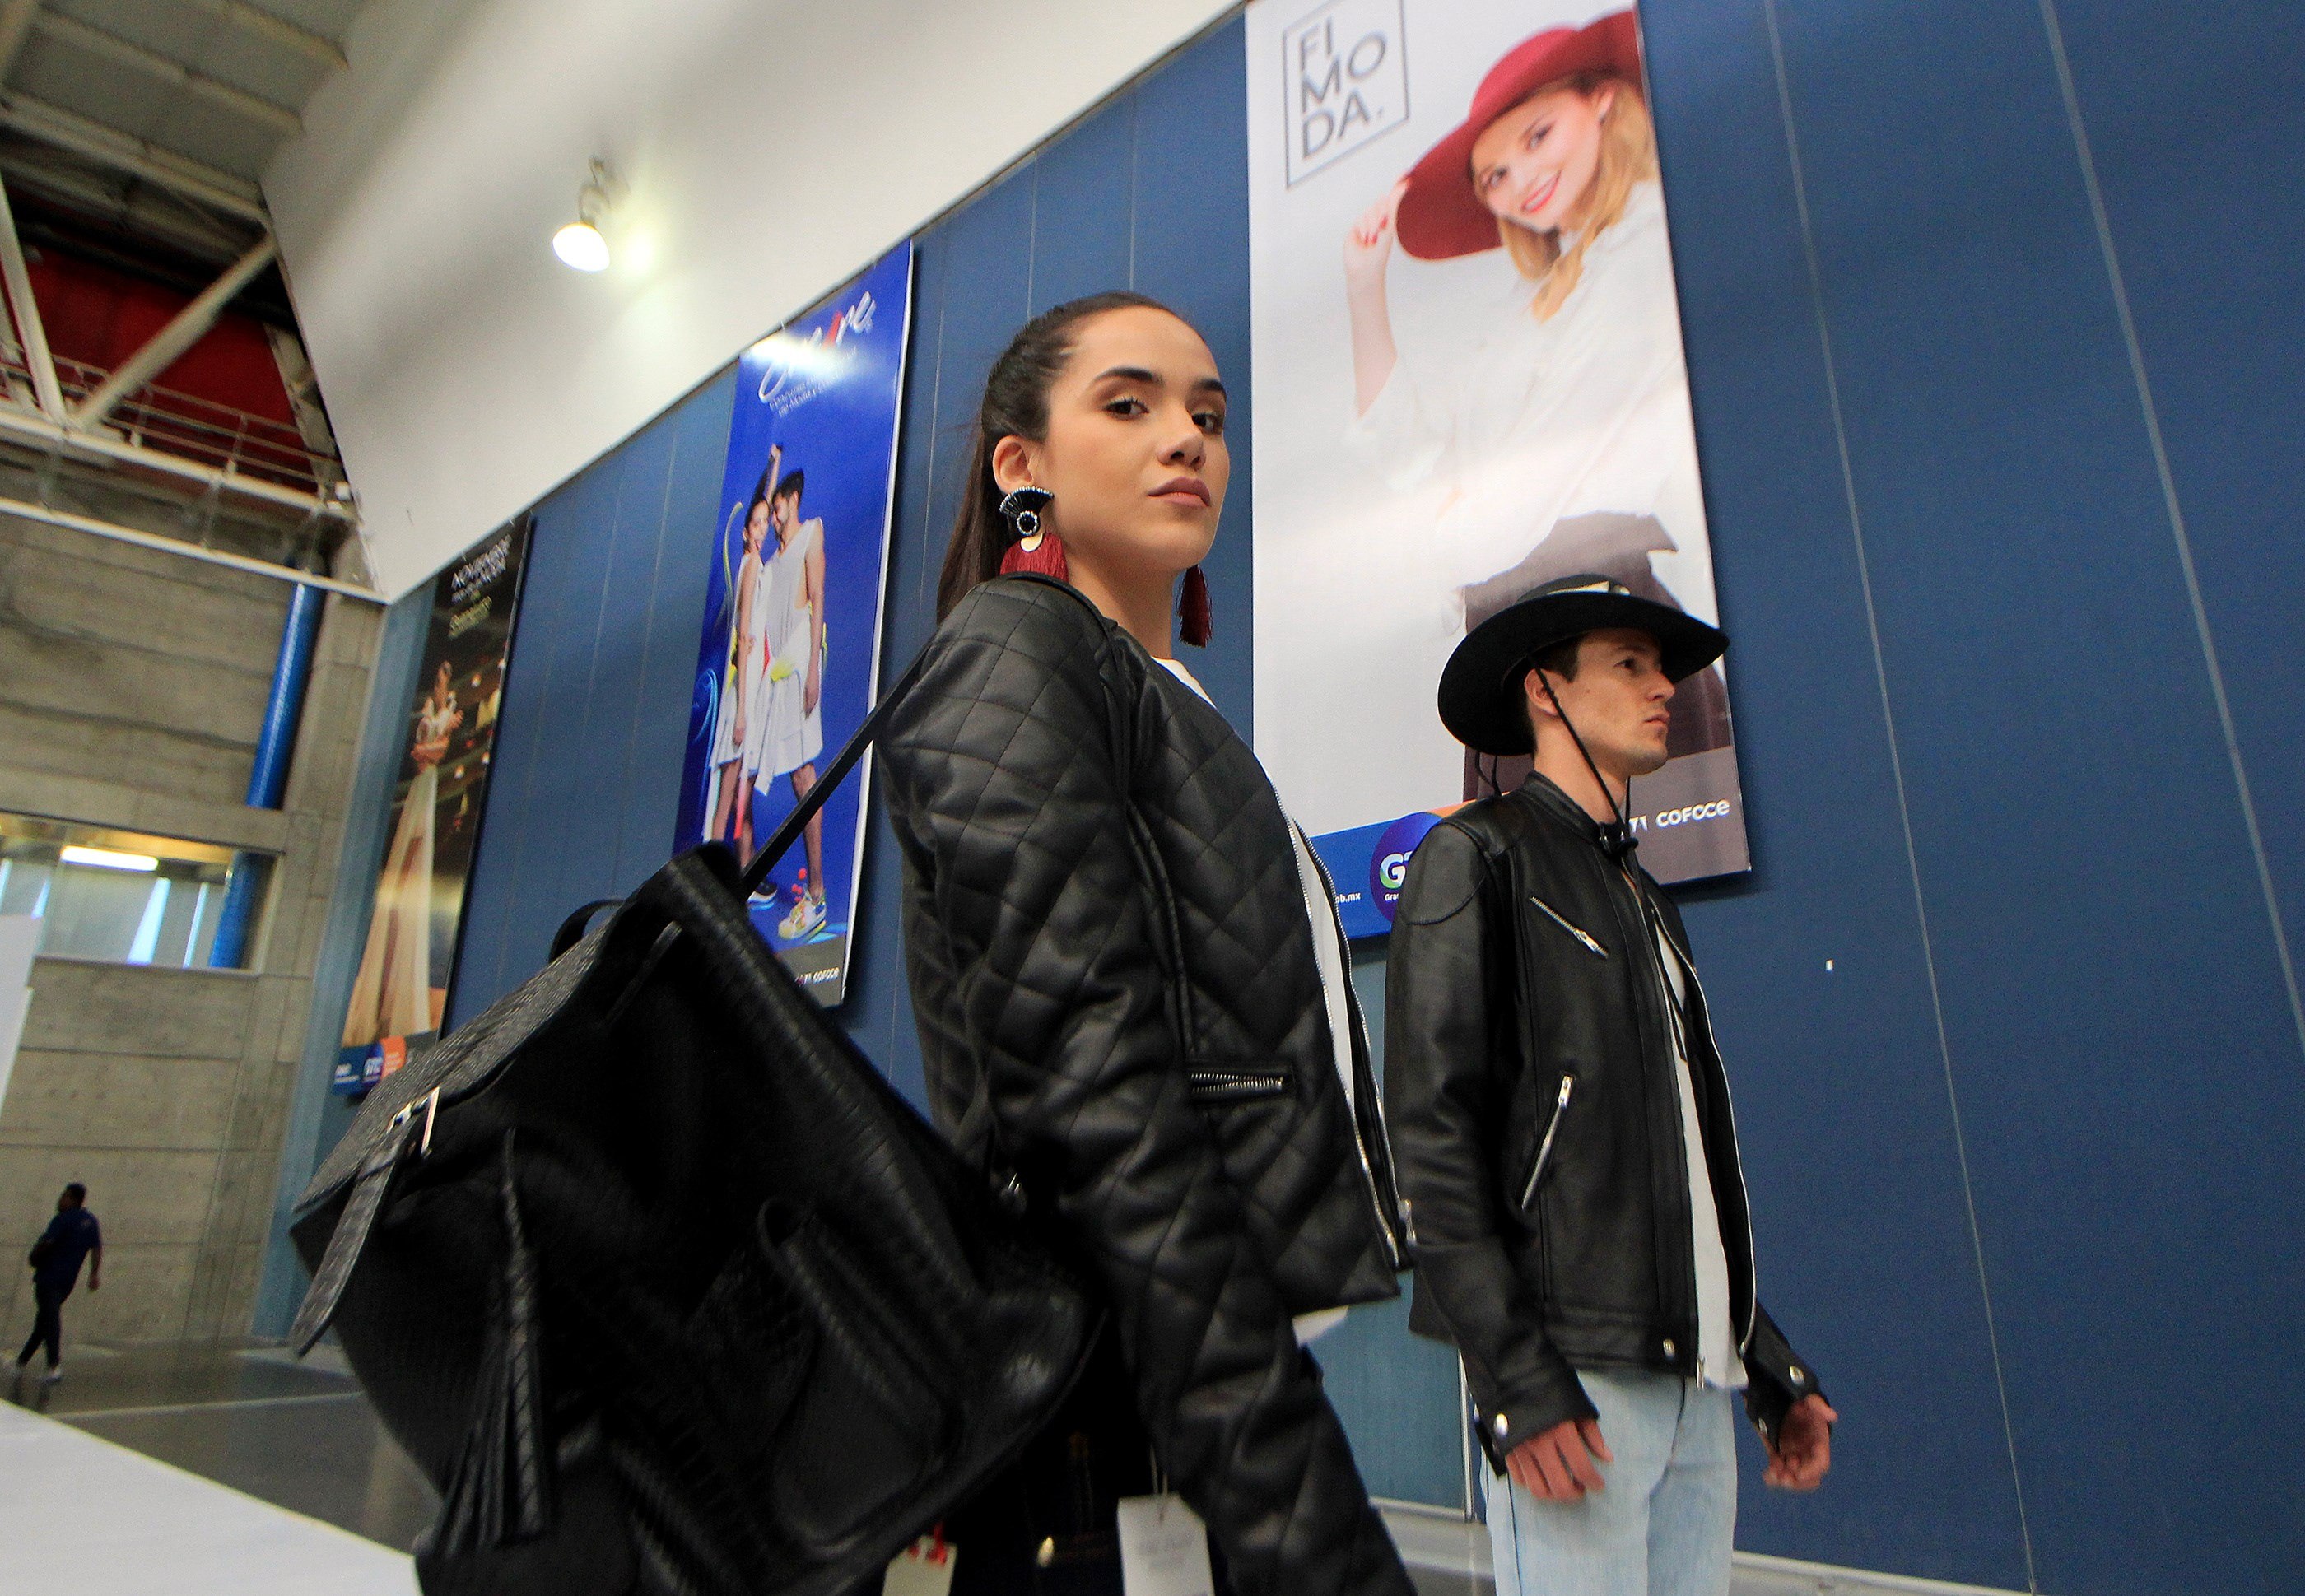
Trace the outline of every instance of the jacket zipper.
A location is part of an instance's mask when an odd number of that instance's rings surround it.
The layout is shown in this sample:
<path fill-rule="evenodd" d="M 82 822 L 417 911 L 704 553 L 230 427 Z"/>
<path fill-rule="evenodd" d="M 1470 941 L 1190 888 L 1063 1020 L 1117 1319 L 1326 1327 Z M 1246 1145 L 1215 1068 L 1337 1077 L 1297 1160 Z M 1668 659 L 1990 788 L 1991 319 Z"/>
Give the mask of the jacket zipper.
<path fill-rule="evenodd" d="M 1290 1078 L 1285 1073 L 1274 1071 L 1248 1071 L 1203 1068 L 1187 1070 L 1191 1097 L 1197 1102 L 1230 1102 L 1263 1099 L 1284 1095 L 1289 1091 Z"/>
<path fill-rule="evenodd" d="M 1529 901 L 1595 955 L 1605 960 L 1608 956 L 1606 949 L 1590 934 L 1570 922 L 1541 898 L 1532 894 L 1529 897 Z"/>
<path fill-rule="evenodd" d="M 1758 1303 L 1757 1264 L 1748 1194 L 1742 1174 L 1740 1148 L 1738 1137 L 1732 1092 L 1723 1062 L 1720 1073 L 1724 1104 L 1729 1114 L 1732 1156 L 1736 1158 L 1740 1204 L 1743 1210 L 1748 1252 L 1748 1303 L 1746 1321 L 1739 1346 L 1740 1358 L 1748 1351 L 1757 1320 Z M 1711 1023 L 1709 1004 L 1694 965 L 1660 925 L 1661 938 L 1687 973 L 1704 1010 L 1707 1042 L 1717 1063 L 1722 1059 Z"/>
<path fill-rule="evenodd" d="M 1548 1123 L 1521 1198 L 1521 1208 L 1526 1210 L 1535 1196 L 1539 1184 L 1552 1154 L 1563 1114 L 1573 1092 L 1574 1076 L 1564 1074 L 1558 1092 L 1554 1108 Z"/>

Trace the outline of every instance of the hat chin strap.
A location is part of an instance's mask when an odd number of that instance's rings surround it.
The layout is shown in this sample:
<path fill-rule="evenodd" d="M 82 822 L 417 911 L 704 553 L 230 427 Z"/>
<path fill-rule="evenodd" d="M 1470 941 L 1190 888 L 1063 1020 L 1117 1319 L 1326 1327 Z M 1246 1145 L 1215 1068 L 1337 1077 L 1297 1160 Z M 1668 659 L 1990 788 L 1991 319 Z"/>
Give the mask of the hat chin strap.
<path fill-rule="evenodd" d="M 1629 786 L 1628 802 L 1620 802 L 1595 763 L 1544 670 L 1540 667 L 1535 672 L 1556 713 L 1611 806 L 1613 820 L 1599 823 L 1601 848 L 1612 861 L 1621 865 L 1637 845 L 1629 828 Z"/>

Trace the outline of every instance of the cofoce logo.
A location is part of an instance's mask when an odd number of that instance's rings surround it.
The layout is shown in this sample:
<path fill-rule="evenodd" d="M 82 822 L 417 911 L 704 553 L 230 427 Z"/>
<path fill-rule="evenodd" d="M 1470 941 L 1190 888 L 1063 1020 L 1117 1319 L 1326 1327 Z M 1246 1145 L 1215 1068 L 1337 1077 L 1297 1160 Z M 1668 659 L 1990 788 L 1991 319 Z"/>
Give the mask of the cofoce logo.
<path fill-rule="evenodd" d="M 1388 926 L 1393 921 L 1397 904 L 1415 849 L 1439 821 L 1438 815 L 1419 811 L 1394 822 L 1380 835 L 1370 858 L 1370 900 Z"/>

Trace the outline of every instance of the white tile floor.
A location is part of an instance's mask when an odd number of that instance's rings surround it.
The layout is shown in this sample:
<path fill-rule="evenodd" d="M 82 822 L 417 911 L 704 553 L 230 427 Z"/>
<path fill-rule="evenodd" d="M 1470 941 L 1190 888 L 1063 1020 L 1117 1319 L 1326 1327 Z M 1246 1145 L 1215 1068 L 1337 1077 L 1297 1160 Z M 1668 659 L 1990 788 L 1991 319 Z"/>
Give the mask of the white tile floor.
<path fill-rule="evenodd" d="M 282 1509 L 16 1406 L 0 1403 L 0 1537 L 9 1591 L 72 1592 L 79 1596 L 408 1596 L 416 1588 L 410 1558 L 331 1525 Z"/>
<path fill-rule="evenodd" d="M 1731 1596 L 2020 1596 L 2017 1592 L 1866 1572 L 1739 1552 L 1735 1558 Z M 1485 1526 L 1440 1515 L 1387 1508 L 1383 1516 L 1403 1558 L 1413 1569 L 1462 1577 L 1467 1591 L 1485 1592 L 1491 1588 L 1491 1546 Z"/>
<path fill-rule="evenodd" d="M 325 1349 L 301 1364 L 276 1348 L 151 1347 L 121 1352 L 75 1344 L 72 1379 L 55 1388 L 28 1380 L 7 1394 L 38 1412 L 0 1401 L 0 1593 L 62 1592 L 93 1596 L 414 1596 L 411 1561 L 401 1552 L 432 1513 L 430 1488 L 375 1422 L 341 1357 Z M 1486 1531 L 1446 1515 L 1388 1508 L 1386 1519 L 1424 1596 L 1492 1596 Z M 2003 1592 L 1739 1555 L 1732 1596 L 2012 1596 Z"/>

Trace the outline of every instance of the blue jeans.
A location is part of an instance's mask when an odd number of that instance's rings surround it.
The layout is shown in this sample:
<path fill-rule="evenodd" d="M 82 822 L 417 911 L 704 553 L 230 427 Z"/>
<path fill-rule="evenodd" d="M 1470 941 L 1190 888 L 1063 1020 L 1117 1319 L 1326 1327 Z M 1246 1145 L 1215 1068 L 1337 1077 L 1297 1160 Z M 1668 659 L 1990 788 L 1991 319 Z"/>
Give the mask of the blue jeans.
<path fill-rule="evenodd" d="M 1615 1461 L 1600 1465 L 1606 1489 L 1572 1502 L 1538 1500 L 1517 1484 L 1484 1469 L 1497 1596 L 1728 1596 L 1737 1498 L 1733 1394 L 1666 1373 L 1583 1370 L 1578 1378 L 1599 1413 L 1599 1426 Z"/>

